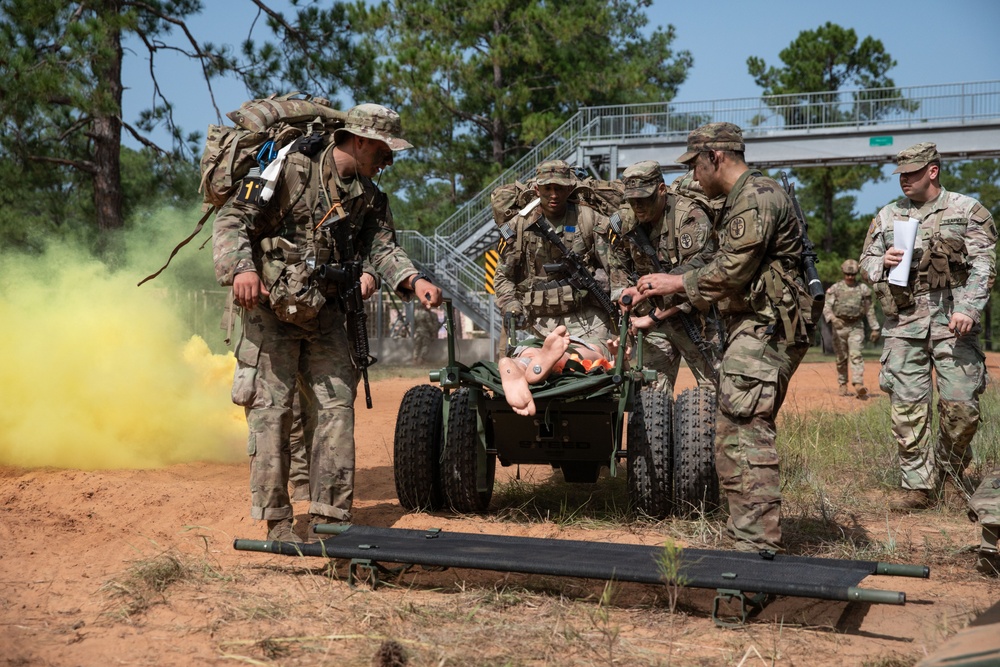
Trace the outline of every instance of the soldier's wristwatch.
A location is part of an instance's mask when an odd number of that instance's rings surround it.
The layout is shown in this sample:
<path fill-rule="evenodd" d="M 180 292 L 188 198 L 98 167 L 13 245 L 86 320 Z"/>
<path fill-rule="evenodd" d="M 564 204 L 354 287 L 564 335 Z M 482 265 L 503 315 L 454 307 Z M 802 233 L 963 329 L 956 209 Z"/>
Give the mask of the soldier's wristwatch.
<path fill-rule="evenodd" d="M 433 282 L 429 276 L 421 272 L 413 275 L 410 284 L 410 289 L 415 292 L 416 288 L 416 282 L 422 279 L 432 283 L 433 285 Z"/>

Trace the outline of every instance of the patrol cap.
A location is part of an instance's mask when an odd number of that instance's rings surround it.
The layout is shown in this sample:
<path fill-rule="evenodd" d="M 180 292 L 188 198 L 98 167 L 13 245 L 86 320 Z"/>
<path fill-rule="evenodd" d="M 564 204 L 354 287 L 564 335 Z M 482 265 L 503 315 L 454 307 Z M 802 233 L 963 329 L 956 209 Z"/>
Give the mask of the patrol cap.
<path fill-rule="evenodd" d="M 637 162 L 625 169 L 622 175 L 622 179 L 624 186 L 624 198 L 629 199 L 640 199 L 648 197 L 654 194 L 658 186 L 664 182 L 659 163 L 651 160 Z"/>
<path fill-rule="evenodd" d="M 706 124 L 690 132 L 687 141 L 687 151 L 677 159 L 678 163 L 685 164 L 695 159 L 699 153 L 711 150 L 745 151 L 745 147 L 741 128 L 734 124 L 726 122 L 715 122 Z"/>
<path fill-rule="evenodd" d="M 358 136 L 380 140 L 387 144 L 392 151 L 398 151 L 412 148 L 412 144 L 401 138 L 402 131 L 400 116 L 394 111 L 381 105 L 368 103 L 355 106 L 348 111 L 344 126 L 339 128 L 335 132 L 345 131 Z"/>
<path fill-rule="evenodd" d="M 935 161 L 940 162 L 941 157 L 934 143 L 928 142 L 922 142 L 901 151 L 897 154 L 896 159 L 897 167 L 893 173 L 908 173 L 918 171 L 928 164 Z"/>
<path fill-rule="evenodd" d="M 841 266 L 841 270 L 844 274 L 851 275 L 856 275 L 859 270 L 859 265 L 857 261 L 853 259 L 848 259 L 843 262 Z"/>
<path fill-rule="evenodd" d="M 536 181 L 537 185 L 555 184 L 556 185 L 571 186 L 576 185 L 574 174 L 569 164 L 562 160 L 548 160 L 537 165 L 536 170 Z"/>

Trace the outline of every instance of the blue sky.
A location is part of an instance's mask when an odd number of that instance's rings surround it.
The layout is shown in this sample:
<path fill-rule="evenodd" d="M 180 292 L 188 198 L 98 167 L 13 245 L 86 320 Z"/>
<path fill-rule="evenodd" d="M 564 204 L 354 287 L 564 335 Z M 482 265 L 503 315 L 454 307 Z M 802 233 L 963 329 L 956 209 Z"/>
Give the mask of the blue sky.
<path fill-rule="evenodd" d="M 726 1 L 654 0 L 648 12 L 651 27 L 672 24 L 676 29 L 675 49 L 691 51 L 695 63 L 675 99 L 680 102 L 756 96 L 761 92 L 747 72 L 746 61 L 751 54 L 763 58 L 768 65 L 783 66 L 777 54 L 804 30 L 813 30 L 828 21 L 855 30 L 861 40 L 867 35 L 879 39 L 898 64 L 889 73 L 898 87 L 1000 79 L 1000 0 L 911 0 L 841 0 L 834 2 L 775 0 L 765 3 Z M 206 87 L 197 67 L 181 58 L 160 57 L 169 68 L 159 68 L 160 83 L 168 99 L 175 103 L 175 121 L 187 131 L 203 130 L 217 119 Z M 206 0 L 204 12 L 188 22 L 192 32 L 199 40 L 237 45 L 246 37 L 257 10 L 246 0 Z M 125 62 L 125 120 L 134 121 L 141 109 L 150 107 L 152 92 L 144 50 L 135 49 Z M 900 195 L 895 179 L 868 188 L 859 195 L 858 212 L 870 212 Z M 232 80 L 213 83 L 217 103 L 222 114 L 236 108 L 246 99 L 246 91 Z M 290 12 L 288 1 L 272 0 L 273 8 Z M 254 33 L 259 39 L 266 35 L 261 23 Z"/>

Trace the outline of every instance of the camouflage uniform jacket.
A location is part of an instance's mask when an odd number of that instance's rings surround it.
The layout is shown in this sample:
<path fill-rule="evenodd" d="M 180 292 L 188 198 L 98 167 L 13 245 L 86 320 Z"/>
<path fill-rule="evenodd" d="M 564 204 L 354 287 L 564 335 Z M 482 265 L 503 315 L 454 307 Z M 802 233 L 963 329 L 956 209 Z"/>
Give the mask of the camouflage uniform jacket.
<path fill-rule="evenodd" d="M 660 220 L 644 226 L 663 270 L 669 271 L 681 267 L 688 269 L 704 266 L 715 252 L 717 243 L 712 231 L 713 223 L 708 213 L 695 200 L 679 195 L 671 194 Z M 651 259 L 625 236 L 639 224 L 630 206 L 626 204 L 619 212 L 621 219 L 622 237 L 614 239 L 609 250 L 608 264 L 610 268 L 612 300 L 617 300 L 624 289 L 635 284 L 634 277 L 656 272 Z M 662 298 L 655 298 L 661 308 L 665 306 Z"/>
<path fill-rule="evenodd" d="M 952 313 L 960 313 L 972 318 L 974 325 L 971 335 L 979 333 L 980 315 L 986 305 L 995 275 L 995 248 L 997 233 L 991 213 L 972 197 L 943 190 L 936 199 L 916 208 L 907 197 L 883 208 L 872 221 L 861 256 L 860 269 L 874 285 L 886 312 L 883 335 L 891 337 L 944 339 L 954 337 L 948 326 Z M 917 256 L 928 248 L 936 227 L 943 239 L 964 240 L 965 266 L 956 272 L 953 268 L 951 285 L 942 289 L 929 290 L 925 276 L 918 275 Z M 911 217 L 920 220 L 908 286 L 904 288 L 889 287 L 887 282 L 889 270 L 884 268 L 883 257 L 894 241 L 894 221 Z M 885 308 L 887 299 L 893 299 L 893 293 L 913 304 L 902 308 Z"/>
<path fill-rule="evenodd" d="M 526 216 L 517 215 L 508 223 L 515 236 L 507 243 L 501 243 L 499 248 L 500 256 L 494 283 L 497 304 L 502 312 L 525 310 L 527 317 L 536 317 L 557 311 L 572 312 L 582 307 L 586 295 L 565 285 L 566 275 L 547 275 L 543 265 L 560 262 L 563 252 L 543 236 L 527 229 L 542 214 L 536 209 Z M 606 255 L 598 245 L 606 242 L 610 220 L 590 207 L 570 202 L 562 220 L 552 224 L 567 248 L 579 255 L 600 284 L 607 286 L 609 282 Z M 556 282 L 564 284 L 559 289 L 552 285 Z"/>
<path fill-rule="evenodd" d="M 730 336 L 746 329 L 788 323 L 796 330 L 791 334 L 797 339 L 806 335 L 803 327 L 798 327 L 798 293 L 803 288 L 800 268 L 802 245 L 799 224 L 788 196 L 777 182 L 749 169 L 737 179 L 721 210 L 718 231 L 718 250 L 709 264 L 683 274 L 684 287 L 690 301 L 701 311 L 716 303 L 723 318 L 727 320 L 727 329 Z"/>
<path fill-rule="evenodd" d="M 847 324 L 852 324 L 865 317 L 872 331 L 877 331 L 879 326 L 875 312 L 871 288 L 866 284 L 856 281 L 854 286 L 849 286 L 846 281 L 842 280 L 837 282 L 827 290 L 823 310 L 823 318 L 830 323 L 835 317 L 841 319 Z"/>
<path fill-rule="evenodd" d="M 289 243 L 284 246 L 287 261 L 300 260 L 312 266 L 341 260 L 333 237 L 338 225 L 349 225 L 354 254 L 344 260 L 364 259 L 367 272 L 376 273 L 394 287 L 402 298 L 408 300 L 413 293 L 398 290 L 398 286 L 417 271 L 404 252 L 396 243 L 392 216 L 387 197 L 366 177 L 342 179 L 333 167 L 332 145 L 312 157 L 296 152 L 289 153 L 275 192 L 267 205 L 262 208 L 255 203 L 234 197 L 222 207 L 215 220 L 213 231 L 213 255 L 217 280 L 223 286 L 231 285 L 237 273 L 254 270 L 264 278 L 265 285 L 270 289 L 263 265 L 265 259 L 261 244 L 265 239 L 283 239 Z M 347 217 L 315 230 L 333 204 L 338 198 Z"/>

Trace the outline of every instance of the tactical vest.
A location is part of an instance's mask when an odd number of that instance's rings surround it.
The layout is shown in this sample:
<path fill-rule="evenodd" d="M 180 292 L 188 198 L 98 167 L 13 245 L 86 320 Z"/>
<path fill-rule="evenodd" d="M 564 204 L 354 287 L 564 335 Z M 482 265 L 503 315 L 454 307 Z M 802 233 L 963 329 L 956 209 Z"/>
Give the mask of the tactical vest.
<path fill-rule="evenodd" d="M 834 315 L 839 318 L 848 322 L 852 322 L 859 319 L 864 315 L 865 309 L 865 300 L 864 288 L 859 285 L 851 287 L 844 283 L 844 289 L 838 290 L 832 308 Z"/>
<path fill-rule="evenodd" d="M 558 262 L 562 256 L 561 251 L 540 235 L 532 232 L 527 229 L 540 213 L 535 211 L 527 217 L 519 216 L 512 221 L 515 227 L 518 253 L 522 260 L 522 278 L 516 285 L 519 298 L 527 313 L 532 317 L 561 315 L 576 311 L 582 306 L 587 292 L 572 288 L 565 276 L 545 274 L 543 264 Z M 596 215 L 585 207 L 570 205 L 564 218 L 561 236 L 566 247 L 585 258 L 593 253 Z M 575 231 L 568 231 L 570 227 Z"/>

